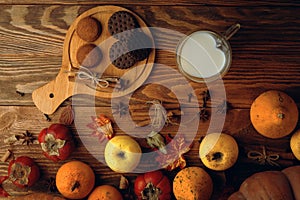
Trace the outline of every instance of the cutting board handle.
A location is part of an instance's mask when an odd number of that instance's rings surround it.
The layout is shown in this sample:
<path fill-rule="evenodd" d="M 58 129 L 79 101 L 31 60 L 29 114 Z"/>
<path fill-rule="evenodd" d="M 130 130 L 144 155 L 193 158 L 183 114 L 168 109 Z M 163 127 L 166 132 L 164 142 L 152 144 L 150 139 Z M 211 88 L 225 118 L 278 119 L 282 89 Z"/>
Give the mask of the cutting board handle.
<path fill-rule="evenodd" d="M 50 114 L 54 113 L 59 106 L 68 98 L 73 95 L 73 91 L 74 85 L 72 82 L 69 82 L 68 77 L 65 73 L 59 73 L 55 80 L 54 80 L 43 86 L 33 91 L 32 96 L 33 101 L 38 109 L 42 112 L 46 114 Z"/>

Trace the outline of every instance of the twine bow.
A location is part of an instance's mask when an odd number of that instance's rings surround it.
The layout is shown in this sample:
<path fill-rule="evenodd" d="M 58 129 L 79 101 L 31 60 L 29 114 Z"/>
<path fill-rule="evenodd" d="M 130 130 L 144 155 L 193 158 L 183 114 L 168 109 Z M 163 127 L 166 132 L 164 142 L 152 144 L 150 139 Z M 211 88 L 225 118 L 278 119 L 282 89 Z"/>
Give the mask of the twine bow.
<path fill-rule="evenodd" d="M 119 78 L 117 77 L 113 77 L 99 78 L 99 74 L 91 71 L 87 68 L 82 66 L 80 67 L 81 71 L 75 73 L 80 80 L 91 81 L 92 85 L 97 86 L 99 86 L 101 88 L 107 88 L 109 86 L 109 82 L 119 82 Z M 69 72 L 68 70 L 67 72 Z"/>
<path fill-rule="evenodd" d="M 151 125 L 154 130 L 158 130 L 161 129 L 167 120 L 167 113 L 165 109 L 162 105 L 162 103 L 158 100 L 152 100 L 154 101 L 149 101 L 145 102 L 148 104 L 152 104 L 154 107 L 154 114 L 151 118 Z"/>
<path fill-rule="evenodd" d="M 146 139 L 147 142 L 150 147 L 154 148 L 158 148 L 163 154 L 167 154 L 167 151 L 165 147 L 166 146 L 164 138 L 159 132 L 159 131 L 165 124 L 166 123 L 172 123 L 168 116 L 167 112 L 160 101 L 158 100 L 151 100 L 153 101 L 148 101 L 145 103 L 152 104 L 153 107 L 154 105 L 154 114 L 155 115 L 151 116 L 151 124 L 152 130 L 148 135 Z"/>
<path fill-rule="evenodd" d="M 272 166 L 278 166 L 279 168 L 279 164 L 274 161 L 276 161 L 281 157 L 277 154 L 271 154 L 267 155 L 265 146 L 263 146 L 262 153 L 258 151 L 249 151 L 247 155 L 247 157 L 251 159 L 256 160 L 262 165 L 268 164 Z"/>
<path fill-rule="evenodd" d="M 152 117 L 151 115 L 151 125 L 154 130 L 158 130 L 161 129 L 165 124 L 169 125 L 168 124 L 178 125 L 178 123 L 174 122 L 171 121 L 172 114 L 171 112 L 167 112 L 165 108 L 163 106 L 161 101 L 157 100 L 151 100 L 153 101 L 149 101 L 145 102 L 148 104 L 152 104 L 154 107 L 154 113 Z"/>

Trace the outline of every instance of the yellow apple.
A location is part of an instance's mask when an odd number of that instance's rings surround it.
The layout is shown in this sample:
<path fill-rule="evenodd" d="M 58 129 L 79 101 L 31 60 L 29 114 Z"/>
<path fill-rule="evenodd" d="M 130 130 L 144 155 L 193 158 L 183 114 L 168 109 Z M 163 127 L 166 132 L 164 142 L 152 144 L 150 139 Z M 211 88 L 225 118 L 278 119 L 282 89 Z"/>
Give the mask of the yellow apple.
<path fill-rule="evenodd" d="M 233 166 L 236 162 L 238 158 L 239 151 L 237 143 L 234 138 L 230 135 L 223 133 L 209 133 L 211 134 L 207 134 L 201 142 L 199 149 L 199 155 L 202 162 L 206 167 L 213 170 L 220 171 L 225 170 Z"/>
<path fill-rule="evenodd" d="M 296 131 L 292 136 L 290 140 L 290 147 L 295 157 L 299 160 L 300 160 L 300 129 Z"/>
<path fill-rule="evenodd" d="M 112 170 L 116 172 L 123 173 L 133 172 L 134 170 L 138 165 L 139 164 L 142 153 L 140 146 L 133 138 L 129 136 L 124 135 L 122 136 L 116 136 L 109 140 L 105 147 L 104 154 L 105 159 L 106 163 Z"/>

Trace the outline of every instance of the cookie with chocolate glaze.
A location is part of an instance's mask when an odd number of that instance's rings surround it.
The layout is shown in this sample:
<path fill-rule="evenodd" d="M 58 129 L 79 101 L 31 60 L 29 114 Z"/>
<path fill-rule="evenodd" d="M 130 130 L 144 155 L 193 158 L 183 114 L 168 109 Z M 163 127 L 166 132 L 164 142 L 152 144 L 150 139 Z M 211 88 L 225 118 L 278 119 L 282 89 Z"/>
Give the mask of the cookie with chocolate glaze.
<path fill-rule="evenodd" d="M 141 61 L 147 58 L 151 52 L 153 45 L 152 41 L 149 36 L 147 36 L 144 32 L 138 31 L 134 31 L 132 35 L 128 38 L 127 42 L 127 46 L 130 51 L 130 53 L 137 61 Z"/>
<path fill-rule="evenodd" d="M 133 66 L 136 62 L 136 60 L 131 54 L 128 50 L 126 43 L 125 43 L 122 41 L 117 41 L 111 46 L 109 54 L 110 59 L 113 65 L 120 69 L 127 69 Z"/>
<path fill-rule="evenodd" d="M 116 12 L 109 18 L 108 23 L 108 30 L 110 34 L 114 37 L 118 39 L 125 39 L 131 35 L 131 30 L 133 30 L 140 27 L 138 23 L 136 18 L 130 13 L 126 11 L 119 11 L 117 12 Z"/>

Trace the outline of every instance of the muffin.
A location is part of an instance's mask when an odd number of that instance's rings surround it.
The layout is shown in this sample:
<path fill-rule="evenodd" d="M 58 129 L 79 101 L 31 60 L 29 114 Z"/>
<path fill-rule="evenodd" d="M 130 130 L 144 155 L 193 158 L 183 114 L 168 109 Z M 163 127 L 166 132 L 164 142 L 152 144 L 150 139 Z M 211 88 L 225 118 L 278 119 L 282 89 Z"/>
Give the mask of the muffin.
<path fill-rule="evenodd" d="M 86 44 L 82 46 L 77 50 L 76 57 L 77 61 L 80 65 L 84 67 L 91 68 L 97 66 L 101 61 L 103 56 L 100 48 L 93 44 Z"/>
<path fill-rule="evenodd" d="M 76 27 L 76 31 L 79 37 L 84 40 L 88 42 L 92 42 L 96 40 L 101 35 L 102 29 L 101 23 L 96 19 L 91 17 L 85 17 L 79 21 Z"/>

